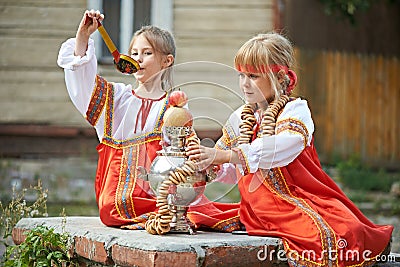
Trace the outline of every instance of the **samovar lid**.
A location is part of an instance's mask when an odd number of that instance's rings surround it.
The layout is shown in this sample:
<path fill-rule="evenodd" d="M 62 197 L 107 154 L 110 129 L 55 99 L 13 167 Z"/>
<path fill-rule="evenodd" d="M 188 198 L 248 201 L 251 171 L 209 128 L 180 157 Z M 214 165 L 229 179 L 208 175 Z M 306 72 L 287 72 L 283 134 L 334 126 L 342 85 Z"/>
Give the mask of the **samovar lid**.
<path fill-rule="evenodd" d="M 186 157 L 186 155 L 185 151 L 176 151 L 168 149 L 164 149 L 157 151 L 157 155 L 165 156 L 176 157 Z"/>
<path fill-rule="evenodd" d="M 168 136 L 176 137 L 185 136 L 189 136 L 192 132 L 193 130 L 191 126 L 165 126 L 165 134 Z"/>

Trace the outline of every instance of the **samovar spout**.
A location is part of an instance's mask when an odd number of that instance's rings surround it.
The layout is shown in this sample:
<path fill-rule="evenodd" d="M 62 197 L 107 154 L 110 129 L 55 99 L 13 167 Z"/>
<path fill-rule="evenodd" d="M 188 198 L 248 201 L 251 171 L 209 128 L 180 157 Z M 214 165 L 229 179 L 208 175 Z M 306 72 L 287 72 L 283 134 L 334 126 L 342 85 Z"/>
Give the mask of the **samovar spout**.
<path fill-rule="evenodd" d="M 145 181 L 149 181 L 148 174 L 147 170 L 142 166 L 138 166 L 137 168 L 138 172 L 138 178 L 139 178 Z"/>

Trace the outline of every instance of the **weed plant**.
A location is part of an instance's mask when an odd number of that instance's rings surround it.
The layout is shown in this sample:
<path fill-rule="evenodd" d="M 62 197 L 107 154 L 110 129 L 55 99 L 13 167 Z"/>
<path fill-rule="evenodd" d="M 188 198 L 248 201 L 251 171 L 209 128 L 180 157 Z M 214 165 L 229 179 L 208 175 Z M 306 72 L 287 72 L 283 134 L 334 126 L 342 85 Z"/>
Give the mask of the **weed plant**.
<path fill-rule="evenodd" d="M 40 180 L 38 180 L 38 184 L 27 189 L 25 188 L 18 192 L 14 187 L 11 201 L 5 205 L 0 200 L 0 245 L 3 245 L 7 247 L 10 245 L 10 238 L 12 235 L 12 231 L 14 227 L 20 219 L 24 218 L 41 217 L 47 217 L 47 190 L 43 188 Z M 31 203 L 29 203 L 25 200 L 25 196 L 28 191 L 32 191 L 28 193 L 36 194 L 36 200 Z"/>
<path fill-rule="evenodd" d="M 13 195 L 9 204 L 5 205 L 0 201 L 0 244 L 6 248 L 4 256 L 0 261 L 0 265 L 5 267 L 18 266 L 36 267 L 49 266 L 78 266 L 77 262 L 72 259 L 69 252 L 70 242 L 69 234 L 65 232 L 65 221 L 64 219 L 62 225 L 63 229 L 62 233 L 55 233 L 54 229 L 50 229 L 44 226 L 38 226 L 24 233 L 26 236 L 25 240 L 19 245 L 15 245 L 12 241 L 12 230 L 21 218 L 42 217 L 47 217 L 47 190 L 43 189 L 40 179 L 37 185 L 28 188 L 36 194 L 36 200 L 29 204 L 25 199 L 28 189 L 23 189 L 19 193 L 13 188 Z M 65 218 L 65 210 L 63 213 Z"/>
<path fill-rule="evenodd" d="M 69 236 L 66 232 L 60 233 L 53 232 L 55 230 L 44 226 L 38 226 L 33 229 L 26 232 L 27 235 L 23 243 L 17 246 L 9 246 L 6 252 L 4 264 L 5 267 L 22 266 L 33 266 L 37 267 L 52 266 L 78 266 L 78 264 L 71 260 L 70 254 L 68 250 L 70 246 Z"/>

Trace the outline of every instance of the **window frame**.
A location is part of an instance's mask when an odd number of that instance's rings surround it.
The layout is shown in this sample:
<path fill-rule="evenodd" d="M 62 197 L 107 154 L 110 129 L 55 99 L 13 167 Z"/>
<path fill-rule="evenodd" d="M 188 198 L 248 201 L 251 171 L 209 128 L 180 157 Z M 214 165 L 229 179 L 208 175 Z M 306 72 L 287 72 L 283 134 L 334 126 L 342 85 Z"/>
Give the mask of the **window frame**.
<path fill-rule="evenodd" d="M 121 0 L 121 14 L 119 24 L 120 29 L 119 40 L 120 46 L 116 48 L 123 54 L 127 53 L 133 32 L 134 16 L 134 0 Z M 172 32 L 173 32 L 173 0 L 151 0 L 150 20 L 150 24 Z M 103 52 L 102 38 L 98 31 L 95 31 L 91 37 L 94 41 L 96 49 L 95 48 L 95 53 L 98 60 L 99 64 L 112 64 L 110 60 L 111 57 L 105 56 Z M 94 9 L 103 12 L 103 0 L 87 0 L 87 6 L 88 10 Z"/>

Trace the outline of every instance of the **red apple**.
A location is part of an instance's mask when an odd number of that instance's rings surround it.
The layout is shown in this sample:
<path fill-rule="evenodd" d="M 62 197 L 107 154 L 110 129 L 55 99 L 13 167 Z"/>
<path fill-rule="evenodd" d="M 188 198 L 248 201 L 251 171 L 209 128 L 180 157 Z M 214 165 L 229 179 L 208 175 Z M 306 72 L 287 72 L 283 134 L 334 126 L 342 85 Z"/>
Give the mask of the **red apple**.
<path fill-rule="evenodd" d="M 169 102 L 171 106 L 182 107 L 187 103 L 188 99 L 188 98 L 185 92 L 181 91 L 175 91 L 171 93 L 169 97 Z"/>

